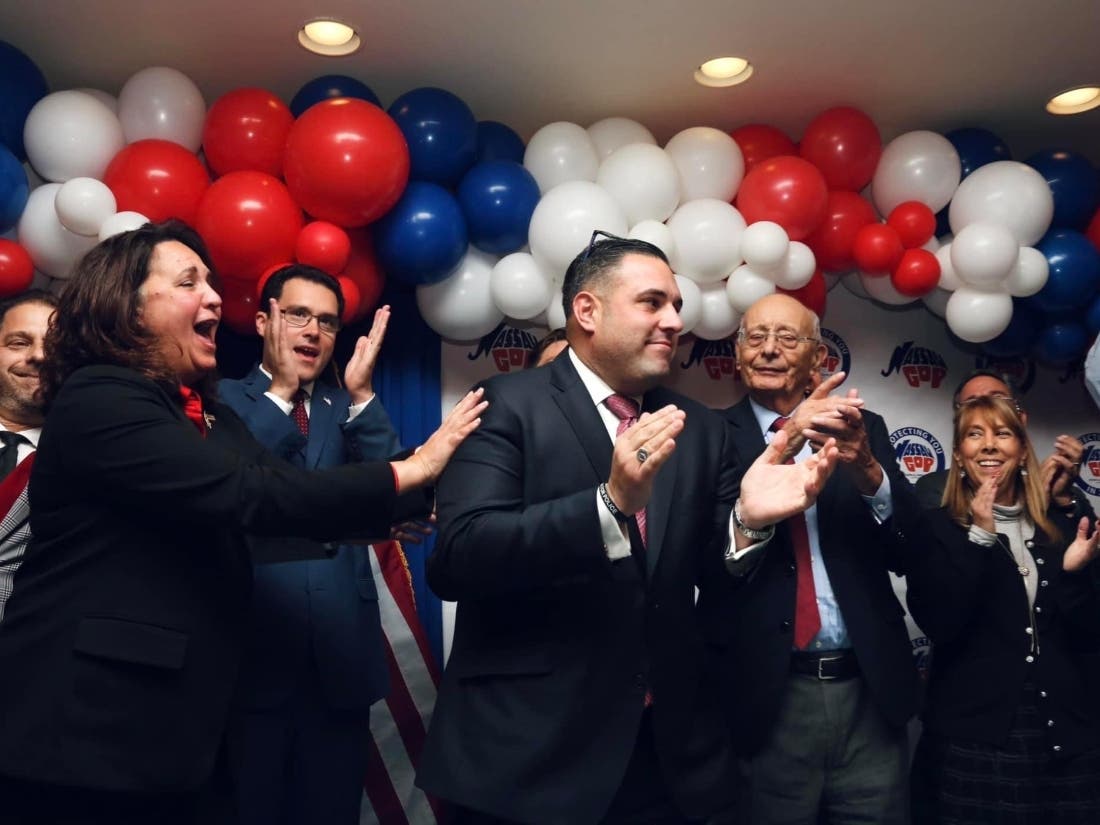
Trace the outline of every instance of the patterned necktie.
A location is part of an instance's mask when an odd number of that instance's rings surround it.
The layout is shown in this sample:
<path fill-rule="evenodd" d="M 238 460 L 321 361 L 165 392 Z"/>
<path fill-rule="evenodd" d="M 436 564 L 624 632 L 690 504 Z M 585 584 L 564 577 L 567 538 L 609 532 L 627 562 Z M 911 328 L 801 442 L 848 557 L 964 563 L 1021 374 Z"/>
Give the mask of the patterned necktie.
<path fill-rule="evenodd" d="M 631 398 L 617 394 L 613 394 L 606 399 L 604 403 L 620 421 L 616 431 L 616 438 L 620 435 L 638 420 L 639 410 L 639 405 Z M 646 512 L 644 508 L 636 513 L 635 517 L 643 546 L 647 545 Z"/>
<path fill-rule="evenodd" d="M 804 649 L 821 630 L 821 622 L 816 597 L 807 527 L 804 514 L 800 512 L 786 519 L 795 555 L 797 578 L 794 645 L 797 649 Z M 782 429 L 789 419 L 780 415 L 772 424 L 769 430 L 774 433 Z M 792 456 L 786 463 L 793 464 L 794 460 Z"/>
<path fill-rule="evenodd" d="M 183 400 L 183 410 L 185 415 L 196 427 L 202 436 L 205 437 L 207 429 L 202 400 L 198 393 L 188 387 L 180 385 L 180 393 Z"/>
<path fill-rule="evenodd" d="M 308 393 L 304 389 L 299 388 L 294 395 L 293 404 L 291 415 L 302 435 L 308 438 L 309 432 L 309 422 L 308 413 L 305 404 L 309 397 Z"/>
<path fill-rule="evenodd" d="M 3 446 L 3 450 L 0 454 L 0 480 L 7 477 L 17 465 L 18 448 L 21 443 L 30 443 L 28 439 L 19 433 L 8 431 L 0 431 L 0 442 Z"/>

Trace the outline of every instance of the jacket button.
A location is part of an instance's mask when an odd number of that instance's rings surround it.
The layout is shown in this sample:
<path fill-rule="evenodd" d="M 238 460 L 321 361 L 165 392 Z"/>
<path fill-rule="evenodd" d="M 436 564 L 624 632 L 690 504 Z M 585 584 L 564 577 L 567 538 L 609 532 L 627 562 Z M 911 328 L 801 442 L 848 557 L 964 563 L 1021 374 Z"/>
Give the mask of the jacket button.
<path fill-rule="evenodd" d="M 1034 541 L 1030 539 L 1025 541 L 1025 546 L 1029 549 L 1033 548 L 1034 546 Z"/>
<path fill-rule="evenodd" d="M 1046 561 L 1042 558 L 1040 557 L 1036 559 L 1036 563 L 1039 565 L 1043 565 Z"/>
<path fill-rule="evenodd" d="M 1048 693 L 1044 690 L 1041 690 L 1039 693 L 1040 698 L 1047 698 Z"/>
<path fill-rule="evenodd" d="M 1047 587 L 1049 583 L 1046 579 L 1040 581 L 1040 586 L 1043 587 Z"/>
<path fill-rule="evenodd" d="M 1061 752 L 1062 748 L 1060 745 L 1054 745 L 1051 749 L 1055 752 Z"/>
<path fill-rule="evenodd" d="M 1031 655 L 1027 655 L 1024 660 L 1028 663 L 1033 663 L 1035 658 Z"/>
<path fill-rule="evenodd" d="M 781 622 L 780 629 L 784 631 L 791 629 L 792 625 L 792 620 L 786 619 Z"/>
<path fill-rule="evenodd" d="M 1048 720 L 1047 724 L 1048 728 L 1050 728 L 1054 727 L 1055 722 L 1051 719 L 1052 720 Z"/>
<path fill-rule="evenodd" d="M 1026 627 L 1025 629 L 1025 633 L 1029 634 L 1027 635 L 1032 635 L 1033 633 L 1033 628 L 1031 627 Z"/>
<path fill-rule="evenodd" d="M 1037 605 L 1036 605 L 1034 609 L 1036 613 L 1042 613 L 1042 607 Z"/>

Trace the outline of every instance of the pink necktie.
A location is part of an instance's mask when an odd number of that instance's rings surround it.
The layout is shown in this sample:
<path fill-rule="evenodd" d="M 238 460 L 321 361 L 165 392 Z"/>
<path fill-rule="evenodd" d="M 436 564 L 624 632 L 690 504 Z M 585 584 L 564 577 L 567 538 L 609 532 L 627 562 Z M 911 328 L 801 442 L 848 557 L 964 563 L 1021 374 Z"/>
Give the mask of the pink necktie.
<path fill-rule="evenodd" d="M 794 646 L 798 649 L 804 649 L 822 628 L 816 597 L 807 527 L 804 514 L 800 512 L 787 519 L 795 555 L 797 576 Z M 789 418 L 781 416 L 775 420 L 769 429 L 773 432 L 777 432 L 783 428 Z M 792 456 L 786 463 L 793 464 L 794 460 Z"/>
<path fill-rule="evenodd" d="M 293 406 L 291 411 L 291 415 L 302 435 L 308 438 L 309 432 L 309 421 L 305 403 L 309 396 L 307 392 L 303 389 L 299 388 L 295 393 Z"/>
<path fill-rule="evenodd" d="M 617 438 L 638 420 L 639 406 L 633 399 L 617 394 L 613 394 L 606 399 L 604 403 L 620 421 L 616 431 Z M 646 512 L 644 508 L 636 512 L 635 517 L 643 545 L 647 545 Z"/>

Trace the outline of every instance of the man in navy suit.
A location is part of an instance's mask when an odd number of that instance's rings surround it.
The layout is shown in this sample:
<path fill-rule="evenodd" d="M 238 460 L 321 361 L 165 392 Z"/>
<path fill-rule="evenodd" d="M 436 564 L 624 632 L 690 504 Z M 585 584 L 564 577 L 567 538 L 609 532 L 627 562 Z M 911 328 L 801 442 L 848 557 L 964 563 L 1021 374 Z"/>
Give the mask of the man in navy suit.
<path fill-rule="evenodd" d="M 359 818 L 369 739 L 369 707 L 389 691 L 377 597 L 367 546 L 318 547 L 317 559 L 256 565 L 250 632 L 230 726 L 229 751 L 241 821 L 246 824 L 307 823 L 314 825 L 355 825 Z M 240 415 L 254 436 L 271 451 L 297 465 L 313 470 L 398 452 L 397 436 L 371 385 L 372 371 L 389 316 L 388 306 L 378 310 L 370 335 L 360 338 L 344 374 L 343 390 L 318 380 L 331 361 L 345 301 L 336 280 L 318 269 L 295 264 L 277 271 L 265 284 L 255 328 L 264 339 L 263 360 L 244 379 L 221 381 L 221 398 Z M 286 336 L 269 320 L 271 311 L 284 313 Z"/>

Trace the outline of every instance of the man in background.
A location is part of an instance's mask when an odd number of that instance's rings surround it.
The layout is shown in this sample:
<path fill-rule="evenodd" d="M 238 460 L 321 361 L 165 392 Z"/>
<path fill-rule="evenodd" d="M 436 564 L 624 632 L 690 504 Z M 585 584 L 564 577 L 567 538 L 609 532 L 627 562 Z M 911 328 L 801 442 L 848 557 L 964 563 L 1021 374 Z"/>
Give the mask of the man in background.
<path fill-rule="evenodd" d="M 30 539 L 29 508 L 27 485 L 44 418 L 44 412 L 39 387 L 39 368 L 44 359 L 43 342 L 57 304 L 56 298 L 51 293 L 41 290 L 31 290 L 0 302 L 0 455 L 0 621 L 7 601 L 13 590 L 13 577 L 20 564 Z"/>
<path fill-rule="evenodd" d="M 240 818 L 244 825 L 309 822 L 313 825 L 355 825 L 359 819 L 370 742 L 369 705 L 387 695 L 388 681 L 376 588 L 366 545 L 320 548 L 315 559 L 256 565 L 251 624 L 228 739 Z M 377 310 L 370 334 L 359 339 L 343 376 L 343 389 L 320 380 L 331 361 L 345 301 L 336 280 L 318 269 L 294 264 L 278 271 L 265 283 L 255 327 L 264 340 L 262 361 L 244 379 L 220 382 L 219 392 L 264 446 L 298 467 L 316 469 L 395 454 L 400 450 L 395 432 L 372 388 L 372 374 L 390 314 L 387 306 Z M 276 324 L 271 313 L 280 313 L 286 324 Z"/>

